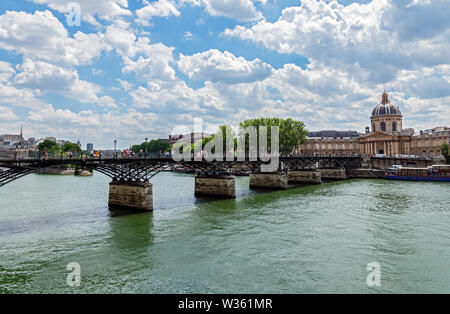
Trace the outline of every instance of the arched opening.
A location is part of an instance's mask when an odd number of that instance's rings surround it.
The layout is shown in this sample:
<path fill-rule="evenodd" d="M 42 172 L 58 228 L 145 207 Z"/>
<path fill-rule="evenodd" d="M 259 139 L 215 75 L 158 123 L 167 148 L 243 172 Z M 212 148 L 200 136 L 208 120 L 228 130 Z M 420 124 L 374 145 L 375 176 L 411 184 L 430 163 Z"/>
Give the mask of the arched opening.
<path fill-rule="evenodd" d="M 397 131 L 397 122 L 393 122 L 392 127 L 392 131 L 395 132 Z"/>
<path fill-rule="evenodd" d="M 381 125 L 381 131 L 386 131 L 386 123 L 385 122 L 381 122 L 380 127 Z"/>

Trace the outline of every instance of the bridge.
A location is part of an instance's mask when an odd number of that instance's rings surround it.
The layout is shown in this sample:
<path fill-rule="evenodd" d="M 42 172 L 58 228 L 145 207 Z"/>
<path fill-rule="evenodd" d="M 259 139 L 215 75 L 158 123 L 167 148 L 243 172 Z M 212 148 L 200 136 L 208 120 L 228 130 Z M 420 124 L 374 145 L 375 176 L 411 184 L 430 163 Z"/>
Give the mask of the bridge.
<path fill-rule="evenodd" d="M 175 161 L 171 157 L 161 158 L 123 158 L 91 159 L 87 158 L 67 159 L 0 159 L 0 187 L 29 174 L 36 173 L 45 168 L 66 165 L 78 166 L 82 169 L 97 171 L 111 178 L 109 189 L 109 207 L 123 207 L 144 210 L 153 210 L 153 199 L 151 179 L 162 171 L 180 167 L 195 174 L 195 194 L 236 198 L 234 175 L 250 175 L 250 188 L 287 189 L 287 183 L 305 183 L 314 184 L 321 183 L 322 178 L 329 179 L 347 179 L 347 172 L 361 167 L 362 161 L 361 157 L 302 157 L 279 157 L 278 168 L 275 172 L 262 172 L 261 167 L 271 161 L 264 161 L 259 158 L 253 161 L 249 160 L 243 160 L 208 161 L 204 159 L 199 160 Z"/>

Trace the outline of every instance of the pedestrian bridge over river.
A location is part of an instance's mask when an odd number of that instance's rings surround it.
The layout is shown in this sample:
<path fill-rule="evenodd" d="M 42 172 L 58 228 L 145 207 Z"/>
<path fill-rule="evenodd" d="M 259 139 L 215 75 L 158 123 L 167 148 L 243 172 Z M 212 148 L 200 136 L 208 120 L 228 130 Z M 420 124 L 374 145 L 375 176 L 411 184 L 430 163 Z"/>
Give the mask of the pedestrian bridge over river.
<path fill-rule="evenodd" d="M 121 158 L 99 159 L 30 159 L 0 160 L 0 187 L 31 173 L 39 173 L 40 169 L 51 167 L 66 165 L 78 166 L 82 169 L 95 170 L 106 175 L 112 179 L 109 190 L 109 206 L 114 207 L 124 207 L 133 209 L 148 210 L 153 210 L 153 200 L 151 179 L 160 172 L 178 167 L 182 168 L 196 174 L 195 181 L 195 193 L 222 197 L 236 197 L 234 175 L 250 175 L 250 187 L 276 189 L 287 189 L 287 183 L 303 183 L 316 184 L 321 183 L 322 178 L 329 179 L 345 179 L 350 171 L 361 167 L 362 161 L 361 157 L 279 157 L 277 170 L 273 172 L 261 172 L 261 167 L 270 163 L 259 158 L 255 160 L 241 160 L 215 161 L 199 160 L 177 161 L 170 158 Z"/>

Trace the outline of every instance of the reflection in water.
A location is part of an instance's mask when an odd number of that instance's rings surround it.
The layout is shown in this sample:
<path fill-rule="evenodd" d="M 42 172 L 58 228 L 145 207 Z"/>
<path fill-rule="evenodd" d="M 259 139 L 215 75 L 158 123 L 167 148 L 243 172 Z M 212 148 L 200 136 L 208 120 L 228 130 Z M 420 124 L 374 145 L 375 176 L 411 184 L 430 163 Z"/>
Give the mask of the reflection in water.
<path fill-rule="evenodd" d="M 154 212 L 134 213 L 107 210 L 107 197 L 108 178 L 96 173 L 92 178 L 29 176 L 3 187 L 0 192 L 0 292 L 90 292 L 205 293 L 356 292 L 447 292 L 450 288 L 450 247 L 450 217 L 449 184 L 443 184 L 373 180 L 351 180 L 317 185 L 293 187 L 286 191 L 249 190 L 247 177 L 236 177 L 237 198 L 220 200 L 194 197 L 194 176 L 162 172 L 153 179 Z M 382 287 L 370 290 L 365 283 L 367 263 L 379 261 L 382 271 Z M 66 264 L 78 261 L 82 270 L 82 286 L 75 291 L 66 284 Z"/>

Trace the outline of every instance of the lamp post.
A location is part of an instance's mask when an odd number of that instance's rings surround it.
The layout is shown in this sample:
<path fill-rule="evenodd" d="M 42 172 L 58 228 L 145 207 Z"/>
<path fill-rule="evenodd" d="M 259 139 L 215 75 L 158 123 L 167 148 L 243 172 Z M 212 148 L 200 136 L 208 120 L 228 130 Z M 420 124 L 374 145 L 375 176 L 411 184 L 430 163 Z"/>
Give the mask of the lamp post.
<path fill-rule="evenodd" d="M 146 136 L 145 141 L 145 145 L 146 143 L 145 148 L 145 158 L 147 158 L 147 143 L 148 139 Z"/>
<path fill-rule="evenodd" d="M 114 155 L 116 159 L 117 157 L 117 152 L 116 148 L 117 144 L 117 139 L 115 139 L 114 142 Z"/>

